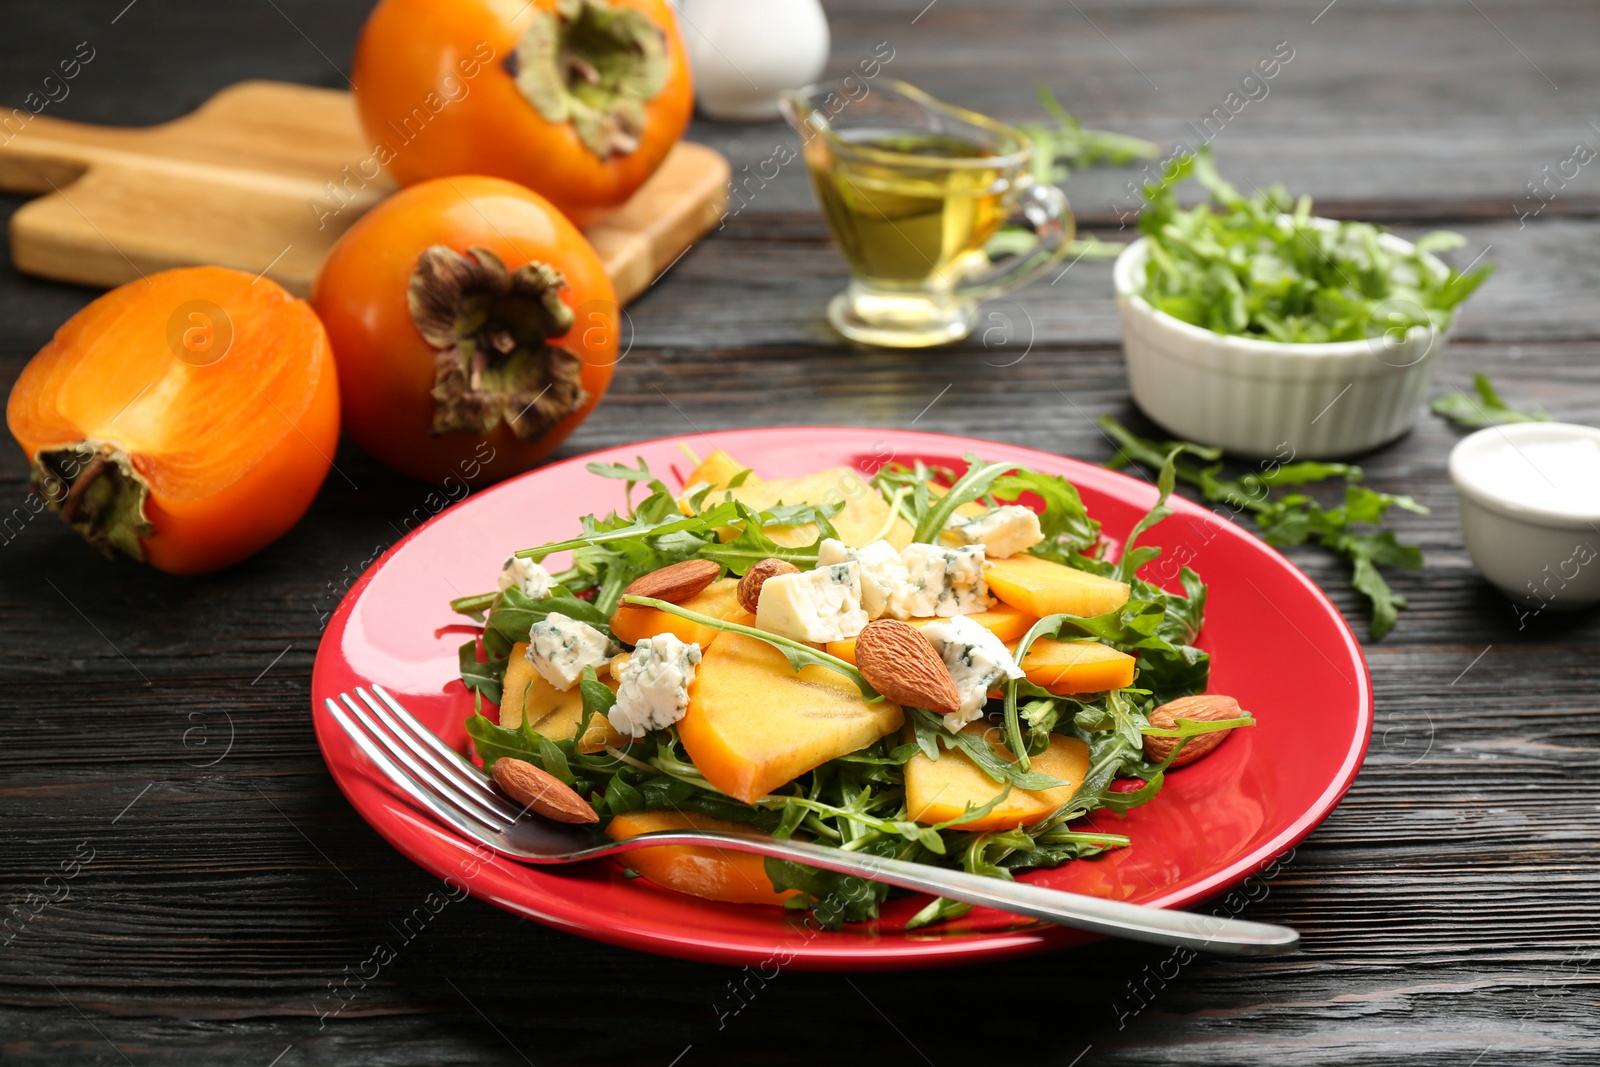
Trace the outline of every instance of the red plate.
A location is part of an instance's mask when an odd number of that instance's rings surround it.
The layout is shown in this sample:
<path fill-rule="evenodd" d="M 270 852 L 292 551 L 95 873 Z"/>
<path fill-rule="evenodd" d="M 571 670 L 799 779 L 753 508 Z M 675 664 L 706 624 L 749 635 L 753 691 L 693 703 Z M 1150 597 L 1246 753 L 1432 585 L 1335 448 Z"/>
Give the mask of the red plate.
<path fill-rule="evenodd" d="M 675 439 L 663 439 L 557 463 L 476 494 L 445 511 L 394 546 L 357 581 L 330 621 L 315 663 L 312 704 L 316 733 L 330 771 L 354 807 L 381 835 L 420 866 L 511 912 L 599 940 L 676 956 L 739 965 L 778 961 L 818 969 L 898 968 L 978 960 L 1081 944 L 1088 936 L 982 909 L 943 927 L 904 933 L 900 927 L 926 900 L 907 896 L 890 901 L 880 922 L 817 933 L 795 913 L 772 907 L 719 904 L 674 893 L 625 876 L 613 860 L 543 870 L 490 856 L 397 798 L 322 707 L 324 698 L 378 681 L 448 742 L 464 750 L 472 700 L 457 677 L 457 648 L 470 636 L 447 606 L 451 598 L 492 589 L 502 561 L 514 550 L 571 536 L 581 515 L 622 506 L 622 484 L 588 474 L 586 462 L 632 462 L 641 455 L 668 484 L 690 468 Z M 1042 885 L 1164 907 L 1188 907 L 1236 884 L 1302 840 L 1336 806 L 1360 767 L 1373 724 L 1370 682 L 1358 643 L 1338 612 L 1305 576 L 1248 532 L 1196 505 L 1174 499 L 1175 512 L 1147 538 L 1167 550 L 1145 573 L 1158 581 L 1186 561 L 1210 584 L 1202 646 L 1213 654 L 1212 690 L 1236 696 L 1259 720 L 1199 763 L 1172 772 L 1159 798 L 1122 819 L 1102 812 L 1085 822 L 1132 837 L 1132 847 L 1022 877 Z M 935 434 L 853 428 L 778 428 L 699 435 L 686 442 L 702 453 L 719 446 L 766 477 L 796 476 L 845 464 L 869 474 L 888 461 L 921 459 L 959 469 L 964 451 L 1069 477 L 1110 537 L 1124 537 L 1157 496 L 1152 484 L 1082 462 L 1015 446 Z"/>

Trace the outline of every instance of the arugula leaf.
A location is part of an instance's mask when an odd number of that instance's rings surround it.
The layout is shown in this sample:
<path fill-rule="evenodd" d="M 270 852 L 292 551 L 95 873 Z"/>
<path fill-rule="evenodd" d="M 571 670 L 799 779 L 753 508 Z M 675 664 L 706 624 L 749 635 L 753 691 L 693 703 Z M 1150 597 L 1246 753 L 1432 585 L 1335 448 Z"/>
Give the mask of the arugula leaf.
<path fill-rule="evenodd" d="M 1017 126 L 1027 136 L 1033 147 L 1032 173 L 1041 181 L 1054 184 L 1065 182 L 1074 171 L 1097 165 L 1121 165 L 1140 159 L 1157 159 L 1161 153 L 1160 146 L 1148 140 L 1114 132 L 1087 128 L 1060 104 L 1043 82 L 1036 84 L 1036 95 L 1051 122 L 1047 123 L 1022 123 Z M 990 257 L 1028 253 L 1037 245 L 1037 235 L 1022 226 L 1005 226 L 984 247 Z M 1118 243 L 1104 242 L 1091 236 L 1072 241 L 1066 254 L 1073 259 L 1114 259 L 1126 246 Z"/>
<path fill-rule="evenodd" d="M 938 831 L 958 827 L 985 817 L 1009 797 L 1014 787 L 1013 783 L 1007 782 L 999 793 L 982 805 L 967 804 L 960 815 L 952 819 L 940 822 L 924 829 L 937 835 Z M 942 845 L 936 850 L 942 855 L 945 850 Z M 919 837 L 927 844 L 927 840 Z"/>
<path fill-rule="evenodd" d="M 478 693 L 498 705 L 502 702 L 502 682 L 506 667 L 504 659 L 499 662 L 479 662 L 477 658 L 477 640 L 469 640 L 459 647 L 458 654 L 458 665 L 461 678 L 468 689 Z"/>
<path fill-rule="evenodd" d="M 485 772 L 492 771 L 493 764 L 500 758 L 509 757 L 539 764 L 543 761 L 536 742 L 532 742 L 520 731 L 499 726 L 478 712 L 467 720 L 467 731 L 472 741 L 474 749 L 483 761 Z"/>
<path fill-rule="evenodd" d="M 1038 235 L 1030 229 L 1019 225 L 1007 225 L 996 231 L 983 248 L 984 253 L 992 259 L 1031 252 L 1038 245 Z M 1072 262 L 1079 260 L 1115 260 L 1127 247 L 1127 243 L 1106 241 L 1090 235 L 1069 241 L 1064 258 Z"/>
<path fill-rule="evenodd" d="M 1346 464 L 1314 461 L 1304 461 L 1276 467 L 1266 472 L 1251 472 L 1242 480 L 1243 484 L 1259 484 L 1274 488 L 1289 485 L 1298 485 L 1321 481 L 1336 477 L 1350 478 L 1352 471 L 1356 478 L 1360 478 L 1360 469 Z"/>
<path fill-rule="evenodd" d="M 582 702 L 582 716 L 574 736 L 580 738 L 587 736 L 593 717 L 599 715 L 608 718 L 616 699 L 614 690 L 599 681 L 593 666 L 585 666 L 580 677 L 579 685 Z"/>
<path fill-rule="evenodd" d="M 1357 543 L 1352 543 L 1349 555 L 1352 561 L 1352 586 L 1370 600 L 1372 613 L 1370 631 L 1373 639 L 1380 639 L 1392 630 L 1397 621 L 1399 609 L 1407 606 L 1407 599 L 1394 592 L 1378 571 L 1370 554 L 1363 550 L 1357 550 Z M 1359 542 L 1363 547 L 1371 542 Z"/>
<path fill-rule="evenodd" d="M 1116 579 L 1123 582 L 1132 583 L 1143 565 L 1159 557 L 1162 549 L 1153 547 L 1138 547 L 1137 542 L 1140 536 L 1149 529 L 1171 515 L 1174 510 L 1165 504 L 1175 485 L 1175 462 L 1182 449 L 1173 449 L 1162 463 L 1157 480 L 1158 498 L 1156 502 L 1143 518 L 1135 525 L 1124 544 L 1121 556 L 1115 570 Z"/>
<path fill-rule="evenodd" d="M 1200 721 L 1180 718 L 1175 721 L 1177 727 L 1170 729 L 1147 726 L 1140 732 L 1145 736 L 1186 739 L 1208 733 L 1224 731 L 1242 727 L 1253 727 L 1256 723 L 1254 717 L 1248 714 L 1233 719 Z"/>
<path fill-rule="evenodd" d="M 641 482 L 649 482 L 654 480 L 644 460 L 639 458 L 639 468 L 630 468 L 621 464 L 608 464 L 597 462 L 591 462 L 586 465 L 586 469 L 597 476 L 624 480 L 631 485 Z"/>
<path fill-rule="evenodd" d="M 665 484 L 651 474 L 645 461 L 640 456 L 637 469 L 618 464 L 589 463 L 586 469 L 598 476 L 626 481 L 625 502 L 628 516 L 649 523 L 660 523 L 669 515 L 679 514 L 680 510 L 677 500 Z M 636 507 L 632 503 L 633 488 L 640 483 L 646 484 L 650 492 L 646 499 Z M 613 522 L 607 525 L 619 525 Z"/>
<path fill-rule="evenodd" d="M 745 520 L 764 527 L 805 525 L 814 523 L 826 528 L 825 536 L 837 535 L 829 520 L 843 509 L 845 505 L 843 500 L 832 504 L 775 504 L 758 515 L 743 504 Z"/>
<path fill-rule="evenodd" d="M 889 463 L 879 469 L 870 482 L 913 528 L 917 527 L 932 506 L 933 498 L 929 483 L 935 473 L 920 459 L 910 467 L 896 463 Z"/>
<path fill-rule="evenodd" d="M 736 504 L 741 525 L 737 536 L 726 542 L 713 541 L 698 549 L 696 556 L 723 564 L 731 574 L 742 575 L 754 564 L 766 558 L 782 559 L 805 570 L 816 567 L 817 554 L 822 538 L 837 537 L 837 532 L 829 520 L 830 512 L 807 505 L 792 508 L 783 505 L 759 514 L 742 504 Z M 798 524 L 815 523 L 819 530 L 818 540 L 813 544 L 796 548 L 780 545 L 764 532 L 763 526 Z M 780 513 L 786 521 L 767 521 L 766 517 Z"/>
<path fill-rule="evenodd" d="M 909 931 L 933 924 L 947 919 L 961 916 L 971 911 L 972 905 L 965 902 L 939 897 L 932 900 L 905 923 L 903 929 Z"/>
<path fill-rule="evenodd" d="M 861 922 L 876 918 L 890 888 L 885 884 L 769 857 L 765 859 L 765 873 L 776 891 L 795 889 L 799 893 L 783 902 L 787 909 L 809 911 L 824 929 L 837 929 L 847 922 Z M 920 846 L 907 845 L 908 855 L 901 855 L 881 845 L 870 850 L 875 854 L 911 858 L 910 851 Z"/>
<path fill-rule="evenodd" d="M 1028 137 L 1034 148 L 1033 172 L 1038 180 L 1053 183 L 1063 182 L 1074 170 L 1101 164 L 1120 165 L 1140 159 L 1157 159 L 1161 153 L 1160 146 L 1148 140 L 1108 131 L 1084 128 L 1078 118 L 1063 107 L 1045 84 L 1041 82 L 1035 85 L 1036 96 L 1053 124 L 1027 123 L 1018 126 Z"/>
<path fill-rule="evenodd" d="M 760 513 L 737 501 L 726 500 L 685 516 L 677 499 L 660 482 L 651 480 L 652 494 L 627 516 L 583 517 L 578 537 L 517 551 L 516 556 L 543 559 L 554 552 L 572 551 L 573 568 L 558 577 L 572 591 L 595 590 L 593 605 L 597 613 L 609 619 L 626 587 L 643 574 L 694 557 L 714 559 L 741 575 L 751 563 L 770 555 L 805 562 L 808 550 L 781 549 L 762 530 L 766 527 L 816 524 L 823 536 L 837 536 L 829 520 L 844 505 L 780 504 Z M 646 470 L 607 465 L 596 471 L 612 477 L 635 479 L 647 475 Z M 732 526 L 740 533 L 725 545 L 720 540 L 721 532 Z M 471 597 L 460 600 L 464 608 L 476 607 L 482 598 Z M 694 496 L 697 507 L 712 490 L 708 487 Z M 808 565 L 814 565 L 815 547 L 810 547 Z"/>
<path fill-rule="evenodd" d="M 1003 463 L 984 464 L 975 454 L 967 453 L 964 457 L 968 465 L 966 472 L 951 487 L 948 492 L 929 507 L 916 525 L 912 541 L 937 544 L 946 525 L 961 505 L 974 501 L 988 493 L 994 481 L 1007 471 L 1015 468 L 1015 464 Z"/>
<path fill-rule="evenodd" d="M 1391 530 L 1359 534 L 1349 529 L 1351 523 L 1379 524 L 1391 505 L 1415 512 L 1422 507 L 1409 497 L 1384 494 L 1354 484 L 1346 486 L 1345 505 L 1328 510 L 1301 494 L 1291 494 L 1264 507 L 1256 516 L 1265 540 L 1276 545 L 1293 546 L 1314 537 L 1320 544 L 1346 557 L 1352 565 L 1352 585 L 1370 600 L 1372 612 L 1370 631 L 1374 641 L 1389 633 L 1397 620 L 1397 610 L 1407 605 L 1404 597 L 1394 593 L 1377 569 L 1378 565 L 1415 570 L 1424 566 L 1420 548 L 1400 544 Z"/>
<path fill-rule="evenodd" d="M 935 741 L 946 750 L 958 749 L 992 780 L 1029 791 L 1053 788 L 1069 784 L 1066 780 L 1040 772 L 1026 770 L 996 753 L 992 745 L 983 737 L 963 732 L 952 732 L 945 727 L 940 716 L 922 709 L 907 709 L 921 743 L 921 738 L 925 736 Z M 937 760 L 937 754 L 930 754 L 930 758 Z"/>
<path fill-rule="evenodd" d="M 493 604 L 499 595 L 498 591 L 489 593 L 477 594 L 456 598 L 450 602 L 450 607 L 453 612 L 466 615 L 478 621 L 483 621 L 484 614 Z"/>
<path fill-rule="evenodd" d="M 558 613 L 594 627 L 609 636 L 609 615 L 601 611 L 592 603 L 574 596 L 562 586 L 556 584 L 544 598 L 532 599 L 518 587 L 512 587 L 502 592 L 486 619 L 486 629 L 497 631 L 512 642 L 527 641 L 532 624 L 542 621 L 551 613 Z"/>
<path fill-rule="evenodd" d="M 1145 185 L 1140 225 L 1149 249 L 1141 294 L 1153 307 L 1183 321 L 1220 333 L 1294 343 L 1320 343 L 1374 339 L 1419 327 L 1448 328 L 1454 309 L 1487 279 L 1495 267 L 1490 263 L 1464 275 L 1447 267 L 1441 274 L 1428 251 L 1460 246 L 1458 235 L 1429 234 L 1405 252 L 1388 249 L 1379 239 L 1383 231 L 1370 223 L 1313 221 L 1308 196 L 1292 202 L 1280 185 L 1245 197 L 1218 176 L 1209 146 L 1175 164 L 1160 182 Z M 1178 205 L 1173 188 L 1192 176 L 1206 189 L 1210 199 L 1186 210 Z"/>
<path fill-rule="evenodd" d="M 1459 428 L 1475 429 L 1490 426 L 1526 422 L 1549 421 L 1549 416 L 1541 409 L 1520 410 L 1505 403 L 1490 379 L 1482 373 L 1474 374 L 1474 397 L 1458 391 L 1435 399 L 1430 406 L 1431 413 L 1446 419 Z"/>
<path fill-rule="evenodd" d="M 607 812 L 613 816 L 636 811 L 647 810 L 647 803 L 642 792 L 619 775 L 608 784 L 603 795 Z"/>
<path fill-rule="evenodd" d="M 600 545 L 651 538 L 658 538 L 670 533 L 687 532 L 702 532 L 729 525 L 738 515 L 738 505 L 732 502 L 725 502 L 692 516 L 685 516 L 680 513 L 676 517 L 652 521 L 643 519 L 608 529 L 595 522 L 593 516 L 587 516 L 581 521 L 585 531 L 578 537 L 517 551 L 515 556 L 540 560 L 553 553 Z"/>

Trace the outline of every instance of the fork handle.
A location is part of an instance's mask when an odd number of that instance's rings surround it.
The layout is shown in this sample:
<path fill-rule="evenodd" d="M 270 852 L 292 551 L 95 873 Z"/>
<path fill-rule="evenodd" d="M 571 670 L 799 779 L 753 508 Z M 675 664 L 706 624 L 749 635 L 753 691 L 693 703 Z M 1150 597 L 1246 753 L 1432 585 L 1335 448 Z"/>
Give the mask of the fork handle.
<path fill-rule="evenodd" d="M 1277 955 L 1297 950 L 1300 935 L 1292 928 L 1121 902 L 922 864 L 846 851 L 810 843 L 717 832 L 662 831 L 618 841 L 605 849 L 609 853 L 667 844 L 713 846 L 774 857 L 1083 930 L 1152 943 L 1183 946 L 1224 955 Z"/>

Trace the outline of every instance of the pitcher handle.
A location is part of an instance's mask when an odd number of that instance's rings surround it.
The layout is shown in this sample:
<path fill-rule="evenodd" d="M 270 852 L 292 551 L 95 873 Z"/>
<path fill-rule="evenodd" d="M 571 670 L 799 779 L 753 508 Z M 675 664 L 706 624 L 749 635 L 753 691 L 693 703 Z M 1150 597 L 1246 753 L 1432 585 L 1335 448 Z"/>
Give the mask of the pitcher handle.
<path fill-rule="evenodd" d="M 1074 236 L 1074 220 L 1065 194 L 1055 186 L 1035 183 L 1019 193 L 1017 207 L 1038 238 L 1033 248 L 996 270 L 987 271 L 956 286 L 953 293 L 957 298 L 979 301 L 997 297 L 1025 286 L 1065 257 Z"/>

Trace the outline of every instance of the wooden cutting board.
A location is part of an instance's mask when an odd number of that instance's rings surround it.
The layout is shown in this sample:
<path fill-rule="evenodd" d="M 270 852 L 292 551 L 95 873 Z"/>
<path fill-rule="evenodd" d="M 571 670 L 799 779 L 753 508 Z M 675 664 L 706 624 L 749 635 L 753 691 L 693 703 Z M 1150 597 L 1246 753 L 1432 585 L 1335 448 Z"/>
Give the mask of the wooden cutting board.
<path fill-rule="evenodd" d="M 364 181 L 361 170 L 374 151 L 362 136 L 353 100 L 347 92 L 257 80 L 225 88 L 191 115 L 150 128 L 109 128 L 35 116 L 18 131 L 15 111 L 1 131 L 0 191 L 44 195 L 20 208 L 10 219 L 11 256 L 19 271 L 86 285 L 114 286 L 163 269 L 211 262 L 263 273 L 304 297 L 331 245 L 361 214 L 397 188 L 385 173 Z M 727 201 L 728 161 L 706 146 L 680 142 L 646 184 L 608 220 L 585 231 L 601 256 L 623 302 L 633 299 L 719 219 Z"/>

